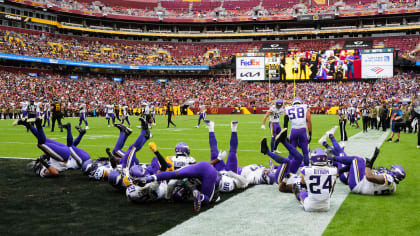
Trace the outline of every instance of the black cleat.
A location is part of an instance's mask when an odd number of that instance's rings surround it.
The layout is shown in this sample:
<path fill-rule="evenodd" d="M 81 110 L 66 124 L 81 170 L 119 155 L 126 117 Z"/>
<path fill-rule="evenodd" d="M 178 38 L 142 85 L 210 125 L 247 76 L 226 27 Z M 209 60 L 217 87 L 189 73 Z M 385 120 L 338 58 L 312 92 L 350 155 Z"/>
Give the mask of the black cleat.
<path fill-rule="evenodd" d="M 285 128 L 281 130 L 279 134 L 275 137 L 276 143 L 282 142 L 281 143 L 288 141 L 287 140 L 287 128 Z"/>
<path fill-rule="evenodd" d="M 117 165 L 117 161 L 115 157 L 112 154 L 110 150 L 110 148 L 106 148 L 106 152 L 108 155 L 110 163 L 112 168 L 115 169 Z"/>
<path fill-rule="evenodd" d="M 388 142 L 392 142 L 392 138 L 390 138 L 386 141 Z"/>
<path fill-rule="evenodd" d="M 76 128 L 80 134 L 83 135 L 86 133 L 86 129 L 83 129 L 83 128 L 79 126 L 75 126 L 75 130 Z"/>
<path fill-rule="evenodd" d="M 67 130 L 71 129 L 71 123 L 67 123 L 63 125 L 62 124 L 62 128 L 65 128 Z"/>
<path fill-rule="evenodd" d="M 394 140 L 394 143 L 399 143 L 399 139 L 398 138 L 395 142 Z"/>
<path fill-rule="evenodd" d="M 373 167 L 374 163 L 380 152 L 380 149 L 377 147 L 376 146 L 374 153 L 370 159 L 367 159 L 366 157 L 366 167 L 371 168 Z"/>
<path fill-rule="evenodd" d="M 261 154 L 262 152 L 265 156 L 266 155 L 268 151 L 267 140 L 268 139 L 264 138 L 261 140 L 261 150 L 260 148 Z"/>
<path fill-rule="evenodd" d="M 113 126 L 118 128 L 120 131 L 124 131 L 123 124 L 118 123 L 114 123 L 116 124 L 113 124 Z"/>

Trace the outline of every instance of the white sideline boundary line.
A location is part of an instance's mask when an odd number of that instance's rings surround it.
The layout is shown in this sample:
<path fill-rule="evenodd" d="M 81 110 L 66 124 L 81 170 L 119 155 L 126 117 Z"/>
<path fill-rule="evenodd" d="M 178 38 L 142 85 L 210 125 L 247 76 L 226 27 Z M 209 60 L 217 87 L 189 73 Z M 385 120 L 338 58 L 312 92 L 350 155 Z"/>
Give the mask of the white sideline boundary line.
<path fill-rule="evenodd" d="M 275 235 L 281 233 L 287 235 L 321 235 L 327 227 L 337 211 L 349 193 L 348 186 L 338 182 L 336 185 L 331 201 L 331 207 L 329 212 L 317 213 L 304 212 L 300 204 L 292 194 L 288 193 L 280 193 L 275 186 L 263 185 L 258 185 L 246 190 L 242 193 L 238 194 L 206 211 L 180 224 L 164 233 L 162 235 L 191 235 L 195 234 L 206 235 Z M 348 155 L 357 155 L 361 157 L 371 157 L 376 146 L 380 146 L 389 134 L 389 132 L 371 130 L 367 133 L 360 132 L 350 138 L 346 145 L 345 150 Z"/>
<path fill-rule="evenodd" d="M 21 157 L 0 157 L 0 159 L 9 159 L 24 160 L 30 160 L 35 159 L 37 158 L 27 157 L 29 158 Z"/>

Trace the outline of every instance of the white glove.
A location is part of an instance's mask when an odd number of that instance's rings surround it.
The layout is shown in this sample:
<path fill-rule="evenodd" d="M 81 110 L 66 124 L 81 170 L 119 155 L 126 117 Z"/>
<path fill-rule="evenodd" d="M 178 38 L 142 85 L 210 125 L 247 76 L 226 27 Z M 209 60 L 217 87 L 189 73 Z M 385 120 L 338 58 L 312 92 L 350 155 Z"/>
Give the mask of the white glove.
<path fill-rule="evenodd" d="M 261 129 L 265 130 L 266 129 L 264 123 L 261 127 Z"/>
<path fill-rule="evenodd" d="M 218 159 L 221 161 L 221 160 L 225 159 L 227 155 L 226 151 L 221 151 L 223 152 L 219 152 L 219 154 L 217 158 Z"/>

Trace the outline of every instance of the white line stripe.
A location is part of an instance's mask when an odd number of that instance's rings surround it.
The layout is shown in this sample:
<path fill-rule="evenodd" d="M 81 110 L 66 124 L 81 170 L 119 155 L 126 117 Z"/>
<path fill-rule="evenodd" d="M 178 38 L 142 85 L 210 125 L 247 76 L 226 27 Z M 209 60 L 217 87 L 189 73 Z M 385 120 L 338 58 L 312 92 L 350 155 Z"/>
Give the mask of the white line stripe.
<path fill-rule="evenodd" d="M 290 235 L 321 235 L 350 191 L 347 186 L 337 182 L 331 201 L 331 208 L 329 212 L 319 213 L 310 213 L 306 212 L 302 209 L 301 205 L 291 193 L 280 193 L 275 186 L 263 185 L 255 186 L 239 194 L 188 220 L 164 233 L 164 235 L 190 235 L 198 233 L 204 235 L 277 235 L 281 229 L 281 234 Z M 387 136 L 389 132 L 369 131 L 369 133 L 359 133 L 351 137 L 347 143 L 345 149 L 347 154 L 352 155 L 358 155 L 362 157 L 370 157 L 374 150 L 374 146 L 380 146 Z"/>
<path fill-rule="evenodd" d="M 9 159 L 24 160 L 36 159 L 38 158 L 28 157 L 29 158 L 23 157 L 0 157 L 0 159 Z"/>

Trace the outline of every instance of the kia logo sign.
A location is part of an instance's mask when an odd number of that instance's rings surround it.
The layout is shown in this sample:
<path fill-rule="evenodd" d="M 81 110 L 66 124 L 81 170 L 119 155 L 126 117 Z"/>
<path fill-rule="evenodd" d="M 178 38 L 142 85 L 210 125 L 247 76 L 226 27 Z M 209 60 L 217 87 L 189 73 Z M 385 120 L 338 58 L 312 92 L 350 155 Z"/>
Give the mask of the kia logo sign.
<path fill-rule="evenodd" d="M 363 41 L 354 41 L 355 46 L 356 45 L 360 45 L 363 44 Z"/>
<path fill-rule="evenodd" d="M 240 73 L 240 77 L 252 78 L 256 77 L 260 77 L 261 75 L 261 73 L 259 72 L 254 73 L 250 72 L 246 72 L 248 73 Z"/>
<path fill-rule="evenodd" d="M 273 48 L 277 48 L 281 45 L 277 44 L 271 44 L 270 47 Z"/>

